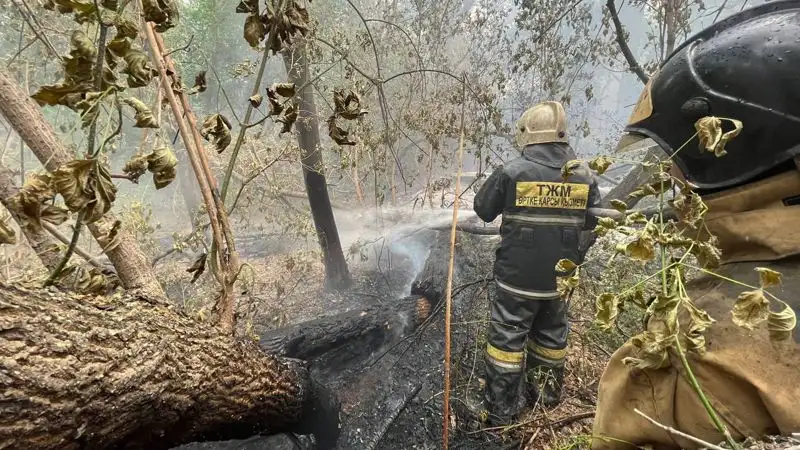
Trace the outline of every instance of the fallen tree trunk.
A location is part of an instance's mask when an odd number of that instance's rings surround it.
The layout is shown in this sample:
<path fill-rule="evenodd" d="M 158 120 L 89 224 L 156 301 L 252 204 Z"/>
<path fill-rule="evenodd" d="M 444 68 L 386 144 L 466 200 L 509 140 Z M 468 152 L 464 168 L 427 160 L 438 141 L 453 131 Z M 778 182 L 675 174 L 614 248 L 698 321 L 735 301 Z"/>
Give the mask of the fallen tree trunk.
<path fill-rule="evenodd" d="M 375 352 L 385 348 L 414 332 L 428 317 L 432 306 L 430 300 L 423 296 L 416 295 L 393 301 L 379 304 L 298 324 L 294 326 L 266 333 L 260 339 L 261 346 L 268 352 L 282 356 L 312 361 L 326 375 L 334 375 L 371 357 Z"/>
<path fill-rule="evenodd" d="M 292 428 L 308 414 L 313 390 L 307 369 L 297 362 L 265 354 L 254 343 L 234 340 L 208 325 L 179 314 L 164 304 L 127 296 L 94 297 L 63 293 L 53 290 L 28 290 L 0 285 L 0 405 L 0 448 L 53 449 L 147 448 L 163 449 L 190 441 L 249 437 L 256 434 L 281 432 Z"/>

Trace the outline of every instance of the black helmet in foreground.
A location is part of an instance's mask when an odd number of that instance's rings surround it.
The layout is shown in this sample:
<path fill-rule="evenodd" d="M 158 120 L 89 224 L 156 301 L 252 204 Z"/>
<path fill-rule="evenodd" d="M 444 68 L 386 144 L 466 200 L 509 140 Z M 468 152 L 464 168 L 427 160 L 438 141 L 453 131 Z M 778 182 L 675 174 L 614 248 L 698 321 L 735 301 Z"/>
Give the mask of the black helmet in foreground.
<path fill-rule="evenodd" d="M 670 154 L 687 179 L 704 191 L 713 191 L 732 187 L 751 181 L 792 162 L 794 157 L 800 154 L 800 0 L 778 0 L 745 10 L 711 26 L 691 37 L 673 52 L 652 77 L 642 93 L 625 129 L 629 133 L 620 144 L 620 151 L 639 140 L 649 138 Z M 694 123 L 706 115 L 739 120 L 744 124 L 741 133 L 726 145 L 727 155 L 716 157 L 713 153 L 699 150 L 697 138 L 675 155 L 676 151 L 695 133 Z"/>

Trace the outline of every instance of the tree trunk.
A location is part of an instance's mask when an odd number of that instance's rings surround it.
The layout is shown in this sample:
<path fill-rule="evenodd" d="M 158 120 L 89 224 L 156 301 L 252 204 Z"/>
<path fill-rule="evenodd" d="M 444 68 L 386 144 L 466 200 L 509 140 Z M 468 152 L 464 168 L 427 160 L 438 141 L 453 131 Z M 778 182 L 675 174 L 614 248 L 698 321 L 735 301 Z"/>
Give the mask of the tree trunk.
<path fill-rule="evenodd" d="M 14 182 L 14 173 L 4 165 L 0 164 L 0 202 L 9 212 L 14 219 L 18 223 L 29 244 L 35 252 L 46 269 L 52 272 L 60 261 L 61 257 L 58 242 L 43 229 L 36 230 L 22 226 L 15 208 L 11 205 L 9 200 L 19 191 Z"/>
<path fill-rule="evenodd" d="M 0 110 L 10 124 L 48 171 L 52 172 L 62 165 L 74 159 L 72 155 L 57 137 L 51 125 L 47 122 L 39 108 L 23 91 L 18 84 L 5 69 L 0 68 Z M 166 298 L 163 289 L 157 280 L 146 257 L 137 244 L 134 237 L 123 228 L 117 231 L 118 244 L 107 251 L 107 255 L 115 267 L 119 278 L 126 288 L 139 290 L 152 298 Z M 108 235 L 116 219 L 110 213 L 98 221 L 87 226 L 101 247 L 105 249 L 109 245 Z"/>
<path fill-rule="evenodd" d="M 65 294 L 50 290 L 29 290 L 0 286 L 0 400 L 3 412 L 0 416 L 0 443 L 3 448 L 49 449 L 145 448 L 162 449 L 197 440 L 249 437 L 255 434 L 282 432 L 294 426 L 302 417 L 311 385 L 307 370 L 296 362 L 265 354 L 251 341 L 236 341 L 208 325 L 176 313 L 168 306 L 134 297 L 94 297 Z"/>
<path fill-rule="evenodd" d="M 316 369 L 315 376 L 319 374 L 324 377 L 341 373 L 350 368 L 361 365 L 380 350 L 385 349 L 407 336 L 411 335 L 429 316 L 431 310 L 438 299 L 429 299 L 421 295 L 412 295 L 401 299 L 386 301 L 367 307 L 297 324 L 293 326 L 265 333 L 259 341 L 263 349 L 275 355 L 311 361 Z"/>
<path fill-rule="evenodd" d="M 299 115 L 295 127 L 297 131 L 298 144 L 302 152 L 301 160 L 308 198 L 316 230 L 324 258 L 326 270 L 326 286 L 341 290 L 351 285 L 351 279 L 340 241 L 327 187 L 321 151 L 319 127 L 314 99 L 313 87 L 309 85 L 309 66 L 305 41 L 300 41 L 284 53 L 284 63 L 289 78 L 298 88 L 303 87 L 297 94 L 299 98 Z"/>

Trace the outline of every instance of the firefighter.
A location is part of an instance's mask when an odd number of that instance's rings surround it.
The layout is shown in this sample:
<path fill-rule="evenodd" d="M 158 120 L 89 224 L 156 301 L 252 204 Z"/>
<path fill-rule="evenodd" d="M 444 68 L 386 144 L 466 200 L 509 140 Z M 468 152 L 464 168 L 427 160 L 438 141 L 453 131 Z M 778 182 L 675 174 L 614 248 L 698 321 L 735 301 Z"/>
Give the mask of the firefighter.
<path fill-rule="evenodd" d="M 718 237 L 723 265 L 714 271 L 728 279 L 758 287 L 757 267 L 767 267 L 782 273 L 782 285 L 768 290 L 798 314 L 800 305 L 800 91 L 800 0 L 771 2 L 743 11 L 698 33 L 674 51 L 650 80 L 633 112 L 618 151 L 650 141 L 673 158 L 678 175 L 696 186 L 696 191 L 709 208 L 704 221 L 709 233 Z M 800 342 L 797 333 L 782 345 L 772 342 L 764 325 L 750 331 L 733 324 L 731 312 L 739 294 L 749 289 L 710 274 L 689 282 L 687 294 L 716 321 L 705 333 L 706 353 L 688 353 L 689 364 L 714 410 L 735 441 L 800 431 Z M 635 370 L 622 362 L 638 353 L 630 341 L 613 354 L 600 381 L 592 450 L 639 448 L 643 446 L 658 449 L 699 448 L 698 444 L 662 429 L 635 413 L 635 408 L 661 424 L 715 445 L 723 440 L 694 391 L 675 353 L 664 369 Z M 697 149 L 697 140 L 682 148 L 695 132 L 693 123 L 707 115 L 741 120 L 744 129 L 724 147 L 728 154 L 719 157 Z M 679 317 L 684 330 L 689 318 Z M 782 311 L 781 305 L 772 305 L 773 311 Z"/>
<path fill-rule="evenodd" d="M 568 324 L 566 307 L 557 290 L 555 265 L 563 258 L 578 262 L 580 231 L 592 226 L 587 222 L 587 209 L 599 204 L 599 190 L 587 166 L 581 165 L 565 178 L 561 174 L 567 161 L 576 160 L 576 155 L 568 143 L 563 105 L 553 100 L 535 106 L 526 111 L 516 125 L 516 142 L 523 152 L 521 156 L 494 170 L 481 187 L 474 200 L 474 210 L 483 221 L 492 222 L 502 213 L 501 242 L 496 252 L 494 271 L 496 294 L 492 302 L 486 354 L 486 384 L 483 399 L 473 399 L 470 412 L 479 415 L 481 420 L 496 424 L 510 422 L 525 406 L 525 398 L 530 405 L 539 402 L 546 406 L 553 406 L 560 402 L 567 349 Z"/>

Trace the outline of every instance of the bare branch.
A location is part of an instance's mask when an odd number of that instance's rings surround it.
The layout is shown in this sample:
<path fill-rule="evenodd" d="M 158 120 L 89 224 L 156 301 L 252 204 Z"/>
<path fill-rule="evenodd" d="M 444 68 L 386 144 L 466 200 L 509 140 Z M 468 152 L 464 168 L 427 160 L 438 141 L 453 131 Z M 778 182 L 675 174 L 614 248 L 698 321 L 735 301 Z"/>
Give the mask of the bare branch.
<path fill-rule="evenodd" d="M 615 28 L 617 40 L 621 50 L 629 65 L 631 71 L 635 73 L 641 81 L 646 85 L 650 78 L 636 60 L 631 51 L 625 38 L 624 30 L 615 5 L 614 0 L 606 0 L 606 6 L 609 10 Z"/>
<path fill-rule="evenodd" d="M 652 424 L 657 427 L 675 436 L 686 439 L 711 450 L 726 450 L 721 447 L 704 441 L 700 439 L 659 423 L 637 409 L 634 409 L 634 412 L 644 418 Z"/>

